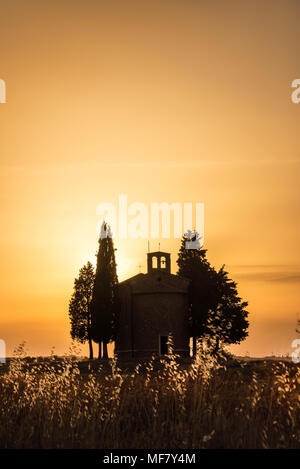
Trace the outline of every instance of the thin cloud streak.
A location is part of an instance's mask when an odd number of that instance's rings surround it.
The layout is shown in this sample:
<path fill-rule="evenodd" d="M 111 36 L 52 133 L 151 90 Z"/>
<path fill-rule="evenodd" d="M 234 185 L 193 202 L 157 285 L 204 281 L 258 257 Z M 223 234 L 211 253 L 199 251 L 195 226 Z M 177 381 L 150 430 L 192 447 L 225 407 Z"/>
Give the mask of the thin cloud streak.
<path fill-rule="evenodd" d="M 263 272 L 255 271 L 257 272 L 245 273 L 234 273 L 235 277 L 241 279 L 251 281 L 267 282 L 290 283 L 296 283 L 300 282 L 300 271 L 296 272 L 292 271 L 288 272 Z"/>

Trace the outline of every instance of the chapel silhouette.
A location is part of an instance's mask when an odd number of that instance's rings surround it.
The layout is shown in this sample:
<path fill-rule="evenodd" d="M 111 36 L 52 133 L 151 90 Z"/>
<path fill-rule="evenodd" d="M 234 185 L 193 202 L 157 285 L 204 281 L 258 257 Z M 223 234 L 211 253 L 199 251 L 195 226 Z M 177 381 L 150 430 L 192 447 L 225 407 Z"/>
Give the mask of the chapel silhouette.
<path fill-rule="evenodd" d="M 120 283 L 119 288 L 121 305 L 119 319 L 119 332 L 115 344 L 115 353 L 120 359 L 137 358 L 149 358 L 153 355 L 157 356 L 169 354 L 170 350 L 168 343 L 170 335 L 173 342 L 173 352 L 181 356 L 189 356 L 189 335 L 187 315 L 188 309 L 188 292 L 189 280 L 178 276 L 171 273 L 171 258 L 170 253 L 158 251 L 147 254 L 147 274 L 140 273 Z"/>

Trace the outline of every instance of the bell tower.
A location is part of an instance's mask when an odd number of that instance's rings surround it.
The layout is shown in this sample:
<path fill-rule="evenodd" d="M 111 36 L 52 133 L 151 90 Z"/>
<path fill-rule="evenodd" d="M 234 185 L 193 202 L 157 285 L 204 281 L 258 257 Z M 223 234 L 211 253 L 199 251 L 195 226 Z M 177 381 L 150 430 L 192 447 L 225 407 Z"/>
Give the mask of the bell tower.
<path fill-rule="evenodd" d="M 150 273 L 158 271 L 163 271 L 170 274 L 171 272 L 171 266 L 170 253 L 163 252 L 159 251 L 155 252 L 152 252 L 147 254 L 147 272 Z"/>

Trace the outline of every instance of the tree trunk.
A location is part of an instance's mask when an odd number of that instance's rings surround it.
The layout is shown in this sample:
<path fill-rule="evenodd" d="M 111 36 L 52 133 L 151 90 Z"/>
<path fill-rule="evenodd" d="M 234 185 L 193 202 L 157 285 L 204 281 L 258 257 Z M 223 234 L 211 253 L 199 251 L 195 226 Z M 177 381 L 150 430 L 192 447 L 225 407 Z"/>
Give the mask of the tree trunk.
<path fill-rule="evenodd" d="M 197 350 L 197 340 L 196 336 L 193 336 L 193 356 L 196 356 Z"/>
<path fill-rule="evenodd" d="M 102 357 L 101 356 L 101 340 L 98 345 L 99 345 L 98 356 L 99 361 Z"/>
<path fill-rule="evenodd" d="M 93 350 L 92 341 L 91 337 L 88 338 L 89 346 L 89 358 L 92 359 L 93 359 Z"/>
<path fill-rule="evenodd" d="M 90 357 L 88 358 L 93 359 L 93 347 L 92 343 L 91 326 L 91 301 L 89 301 L 88 306 L 88 316 L 87 314 L 88 322 L 88 326 L 87 330 L 88 334 L 89 350 Z"/>
<path fill-rule="evenodd" d="M 104 359 L 108 359 L 108 355 L 107 344 L 106 342 L 103 342 L 103 357 Z"/>

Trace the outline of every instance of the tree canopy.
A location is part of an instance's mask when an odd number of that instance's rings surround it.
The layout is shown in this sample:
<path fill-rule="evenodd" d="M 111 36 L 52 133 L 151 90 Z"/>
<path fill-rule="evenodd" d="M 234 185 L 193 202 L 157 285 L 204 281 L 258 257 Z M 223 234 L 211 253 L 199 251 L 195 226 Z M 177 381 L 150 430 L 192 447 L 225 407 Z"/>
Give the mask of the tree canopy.
<path fill-rule="evenodd" d="M 93 353 L 91 333 L 91 314 L 90 307 L 91 303 L 95 277 L 93 265 L 88 261 L 87 264 L 80 269 L 78 278 L 75 279 L 74 284 L 74 290 L 69 305 L 69 315 L 71 326 L 71 336 L 73 340 L 77 340 L 82 343 L 89 342 L 90 358 L 93 358 Z"/>
<path fill-rule="evenodd" d="M 239 297 L 237 290 L 237 284 L 229 278 L 224 266 L 217 270 L 211 266 L 206 256 L 206 250 L 201 248 L 191 249 L 187 247 L 191 241 L 188 234 L 185 234 L 182 239 L 177 261 L 178 267 L 178 275 L 190 279 L 189 294 L 189 320 L 191 335 L 194 339 L 194 352 L 196 339 L 206 337 L 218 349 L 221 343 L 226 344 L 232 344 L 241 342 L 248 334 L 247 330 L 249 324 L 247 320 L 248 312 L 245 308 L 249 305 Z"/>

